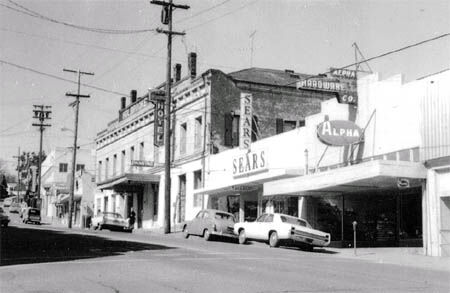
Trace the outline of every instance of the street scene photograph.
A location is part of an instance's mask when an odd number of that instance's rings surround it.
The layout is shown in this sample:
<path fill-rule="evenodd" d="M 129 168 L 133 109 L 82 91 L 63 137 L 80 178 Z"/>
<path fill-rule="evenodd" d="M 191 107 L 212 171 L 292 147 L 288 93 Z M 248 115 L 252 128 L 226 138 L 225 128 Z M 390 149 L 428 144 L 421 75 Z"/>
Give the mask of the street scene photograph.
<path fill-rule="evenodd" d="M 381 292 L 450 292 L 450 1 L 443 0 L 0 0 L 0 259 L 0 293 L 246 292 L 251 293 Z"/>

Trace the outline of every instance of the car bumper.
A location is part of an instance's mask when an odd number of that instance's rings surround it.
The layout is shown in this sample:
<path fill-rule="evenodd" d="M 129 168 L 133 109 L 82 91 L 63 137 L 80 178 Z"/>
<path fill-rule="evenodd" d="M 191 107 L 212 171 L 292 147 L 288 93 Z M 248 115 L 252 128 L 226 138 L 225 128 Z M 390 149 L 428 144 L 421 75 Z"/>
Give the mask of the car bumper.
<path fill-rule="evenodd" d="M 326 237 L 298 231 L 294 232 L 296 233 L 291 234 L 289 240 L 293 241 L 294 242 L 299 242 L 307 244 L 314 246 L 319 246 L 323 247 L 324 246 L 328 246 L 330 243 L 330 237 Z"/>
<path fill-rule="evenodd" d="M 212 231 L 211 234 L 216 236 L 225 237 L 235 238 L 238 236 L 233 233 L 226 232 L 220 231 Z"/>

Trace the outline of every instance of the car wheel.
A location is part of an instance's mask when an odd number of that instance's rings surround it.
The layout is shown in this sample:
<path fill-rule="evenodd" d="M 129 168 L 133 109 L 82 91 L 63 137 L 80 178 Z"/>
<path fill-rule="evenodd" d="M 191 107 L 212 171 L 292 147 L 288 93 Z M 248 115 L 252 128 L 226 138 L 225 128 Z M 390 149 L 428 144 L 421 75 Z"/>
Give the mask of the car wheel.
<path fill-rule="evenodd" d="M 204 239 L 207 241 L 211 240 L 211 235 L 208 229 L 205 229 L 203 235 Z"/>
<path fill-rule="evenodd" d="M 239 231 L 239 235 L 238 240 L 239 240 L 239 244 L 245 244 L 247 241 L 245 231 L 244 229 L 243 229 Z"/>
<path fill-rule="evenodd" d="M 184 226 L 183 231 L 183 235 L 185 239 L 186 237 L 186 240 L 189 236 L 190 235 L 188 230 L 187 226 Z"/>
<path fill-rule="evenodd" d="M 279 243 L 279 240 L 277 232 L 272 232 L 269 237 L 269 243 L 270 247 L 278 247 Z"/>

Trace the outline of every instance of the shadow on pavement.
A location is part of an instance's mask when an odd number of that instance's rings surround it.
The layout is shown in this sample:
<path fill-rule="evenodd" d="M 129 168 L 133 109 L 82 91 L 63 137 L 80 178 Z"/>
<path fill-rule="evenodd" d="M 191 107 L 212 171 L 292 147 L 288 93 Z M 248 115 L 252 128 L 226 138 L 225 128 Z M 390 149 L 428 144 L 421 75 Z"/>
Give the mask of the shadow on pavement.
<path fill-rule="evenodd" d="M 67 232 L 40 229 L 20 228 L 12 226 L 1 230 L 0 266 L 23 264 L 62 261 L 121 255 L 130 251 L 156 250 L 173 249 L 173 247 L 151 244 L 127 241 L 117 241 L 94 235 L 89 235 L 75 234 Z"/>

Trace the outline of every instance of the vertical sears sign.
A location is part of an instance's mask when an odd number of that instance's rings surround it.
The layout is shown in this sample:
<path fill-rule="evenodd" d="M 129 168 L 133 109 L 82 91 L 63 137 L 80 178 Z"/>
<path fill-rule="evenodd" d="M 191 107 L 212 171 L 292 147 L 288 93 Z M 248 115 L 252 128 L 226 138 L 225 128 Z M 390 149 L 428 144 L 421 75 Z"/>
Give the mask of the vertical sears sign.
<path fill-rule="evenodd" d="M 251 144 L 252 122 L 252 94 L 245 93 L 241 93 L 240 102 L 240 127 L 239 131 L 240 135 L 239 140 L 239 145 L 240 149 L 250 149 Z"/>
<path fill-rule="evenodd" d="M 165 99 L 166 99 L 164 91 L 150 91 L 150 97 L 151 101 L 153 101 L 155 106 L 154 109 L 154 145 L 158 147 L 164 145 L 164 127 L 165 105 Z"/>

